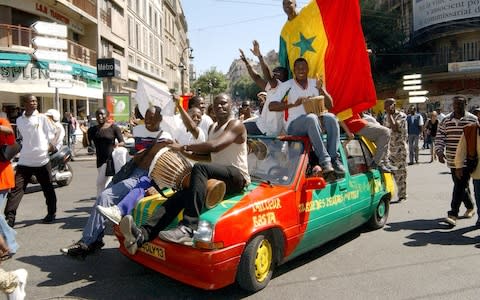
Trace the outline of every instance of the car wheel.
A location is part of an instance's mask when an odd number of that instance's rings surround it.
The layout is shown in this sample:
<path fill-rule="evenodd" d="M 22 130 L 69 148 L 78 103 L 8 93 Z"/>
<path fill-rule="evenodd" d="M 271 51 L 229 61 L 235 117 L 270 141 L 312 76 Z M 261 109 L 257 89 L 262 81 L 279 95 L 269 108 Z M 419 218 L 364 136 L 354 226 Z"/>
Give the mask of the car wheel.
<path fill-rule="evenodd" d="M 60 186 L 66 186 L 70 184 L 73 179 L 73 170 L 69 164 L 67 162 L 63 171 L 70 171 L 72 175 L 68 179 L 59 181 L 57 181 L 57 185 Z"/>
<path fill-rule="evenodd" d="M 369 221 L 369 227 L 373 229 L 377 229 L 381 228 L 385 225 L 388 218 L 390 201 L 389 201 L 388 197 L 382 197 L 379 202 L 370 220 Z"/>
<path fill-rule="evenodd" d="M 262 234 L 257 236 L 248 243 L 242 255 L 237 272 L 237 282 L 243 289 L 254 292 L 258 291 L 266 287 L 272 276 L 274 268 L 273 255 L 273 247 L 272 240 L 263 234 Z"/>

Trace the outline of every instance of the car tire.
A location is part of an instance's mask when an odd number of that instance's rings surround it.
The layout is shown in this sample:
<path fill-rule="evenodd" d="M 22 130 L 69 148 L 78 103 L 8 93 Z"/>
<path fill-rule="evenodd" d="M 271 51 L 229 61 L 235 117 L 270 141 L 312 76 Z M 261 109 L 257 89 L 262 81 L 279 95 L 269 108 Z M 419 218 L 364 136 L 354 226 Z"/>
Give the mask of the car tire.
<path fill-rule="evenodd" d="M 69 179 L 58 181 L 57 180 L 57 185 L 62 187 L 65 186 L 69 185 L 73 179 L 73 170 L 69 164 L 70 163 L 66 163 L 65 168 L 63 171 L 70 171 L 72 175 Z"/>
<path fill-rule="evenodd" d="M 236 278 L 240 287 L 248 291 L 255 292 L 265 288 L 268 284 L 272 276 L 275 264 L 274 263 L 274 251 L 272 239 L 265 235 L 261 234 L 250 241 L 247 245 L 241 257 Z"/>
<path fill-rule="evenodd" d="M 376 207 L 371 218 L 370 219 L 368 224 L 371 229 L 378 229 L 383 227 L 386 223 L 388 218 L 390 201 L 389 201 L 388 197 L 382 197 Z"/>

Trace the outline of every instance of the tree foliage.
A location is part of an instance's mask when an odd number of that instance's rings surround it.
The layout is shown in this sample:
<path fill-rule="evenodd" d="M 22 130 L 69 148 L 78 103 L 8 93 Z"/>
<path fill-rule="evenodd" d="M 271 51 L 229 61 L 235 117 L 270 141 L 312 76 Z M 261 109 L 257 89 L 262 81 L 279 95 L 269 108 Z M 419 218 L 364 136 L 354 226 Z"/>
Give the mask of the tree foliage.
<path fill-rule="evenodd" d="M 256 100 L 256 96 L 259 91 L 260 93 L 260 90 L 253 80 L 249 78 L 249 76 L 245 75 L 240 78 L 240 79 L 233 83 L 232 82 L 231 90 L 232 96 L 233 96 L 235 100 L 245 100 L 247 99 Z"/>
<path fill-rule="evenodd" d="M 202 96 L 210 95 L 214 96 L 220 93 L 227 91 L 228 85 L 227 79 L 225 75 L 213 68 L 200 76 L 198 78 L 193 84 L 194 90 L 197 94 L 199 90 Z"/>
<path fill-rule="evenodd" d="M 373 75 L 376 82 L 387 82 L 393 80 L 390 76 L 391 71 L 394 70 L 400 66 L 405 56 L 405 34 L 401 27 L 401 15 L 399 10 L 392 10 L 388 11 L 385 6 L 378 6 L 377 1 L 373 0 L 361 0 L 362 20 L 362 25 L 368 49 L 372 50 L 371 58 Z"/>

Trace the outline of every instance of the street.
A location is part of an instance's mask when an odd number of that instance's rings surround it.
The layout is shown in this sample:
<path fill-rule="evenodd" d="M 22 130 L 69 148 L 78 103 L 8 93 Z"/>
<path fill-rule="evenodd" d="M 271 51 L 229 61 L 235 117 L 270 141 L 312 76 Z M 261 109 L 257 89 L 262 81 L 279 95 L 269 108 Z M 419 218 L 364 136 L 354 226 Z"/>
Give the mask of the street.
<path fill-rule="evenodd" d="M 391 205 L 389 219 L 385 228 L 375 231 L 359 228 L 278 268 L 267 288 L 255 294 L 248 294 L 235 285 L 216 291 L 204 291 L 180 283 L 132 262 L 117 251 L 118 244 L 109 227 L 104 249 L 82 261 L 63 256 L 58 249 L 80 239 L 82 228 L 94 203 L 96 171 L 95 160 L 77 160 L 71 163 L 74 171 L 74 178 L 71 185 L 56 189 L 58 204 L 57 220 L 53 225 L 42 224 L 40 220 L 47 214 L 44 197 L 37 186 L 30 186 L 20 205 L 15 228 L 20 248 L 15 257 L 1 265 L 6 270 L 24 268 L 28 270 L 27 299 L 160 299 L 181 298 L 185 299 L 212 298 L 288 299 L 478 299 L 480 288 L 479 276 L 480 246 L 479 230 L 474 227 L 477 216 L 471 219 L 460 219 L 453 230 L 440 222 L 449 208 L 452 186 L 449 170 L 438 162 L 427 163 L 430 159 L 427 150 L 421 150 L 420 164 L 408 166 L 408 201 Z"/>

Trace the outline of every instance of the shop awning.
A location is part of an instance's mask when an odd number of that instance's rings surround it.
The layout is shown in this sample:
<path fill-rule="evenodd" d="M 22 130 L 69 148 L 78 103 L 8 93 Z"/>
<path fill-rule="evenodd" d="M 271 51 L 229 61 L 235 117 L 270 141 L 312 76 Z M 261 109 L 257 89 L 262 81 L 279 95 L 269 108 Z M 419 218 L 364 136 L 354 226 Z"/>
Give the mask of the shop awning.
<path fill-rule="evenodd" d="M 0 52 L 0 67 L 25 67 L 31 60 L 31 56 L 28 54 L 22 53 Z"/>
<path fill-rule="evenodd" d="M 96 68 L 81 65 L 76 63 L 68 62 L 58 62 L 61 64 L 71 65 L 72 66 L 72 70 L 71 74 L 74 75 L 82 77 L 86 79 L 95 80 L 100 81 L 100 80 L 97 76 L 97 72 Z M 43 69 L 48 69 L 48 66 L 49 62 L 47 61 L 37 61 L 38 66 Z"/>

